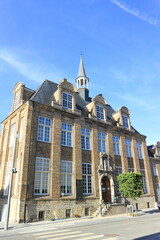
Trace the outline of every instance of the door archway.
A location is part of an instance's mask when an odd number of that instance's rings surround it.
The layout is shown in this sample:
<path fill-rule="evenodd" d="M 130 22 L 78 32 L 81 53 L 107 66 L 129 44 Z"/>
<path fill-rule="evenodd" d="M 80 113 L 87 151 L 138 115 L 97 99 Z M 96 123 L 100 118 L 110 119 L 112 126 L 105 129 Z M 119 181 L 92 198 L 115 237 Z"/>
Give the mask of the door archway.
<path fill-rule="evenodd" d="M 111 192 L 110 179 L 106 176 L 105 175 L 102 179 L 101 185 L 102 193 L 102 198 L 104 202 L 111 202 Z"/>

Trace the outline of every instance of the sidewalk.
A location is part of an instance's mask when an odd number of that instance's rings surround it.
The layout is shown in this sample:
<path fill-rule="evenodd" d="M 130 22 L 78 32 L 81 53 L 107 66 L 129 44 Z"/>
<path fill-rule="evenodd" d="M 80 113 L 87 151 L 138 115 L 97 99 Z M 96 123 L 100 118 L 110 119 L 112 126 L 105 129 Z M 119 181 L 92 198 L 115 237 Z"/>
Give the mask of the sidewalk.
<path fill-rule="evenodd" d="M 92 217 L 92 216 L 77 218 L 59 219 L 52 221 L 53 220 L 41 221 L 26 223 L 9 223 L 9 230 L 12 229 L 16 229 L 32 227 L 46 227 L 46 225 L 52 225 L 52 227 L 64 227 L 76 225 L 79 223 L 83 223 L 90 222 L 92 223 L 97 221 L 97 222 L 101 221 L 100 222 L 105 220 L 107 223 L 107 219 L 110 222 L 115 221 L 126 220 L 124 219 L 132 218 L 132 217 L 126 215 L 126 212 L 125 214 L 121 214 L 117 215 L 100 217 Z M 160 213 L 160 211 L 157 209 L 145 209 L 138 211 L 139 216 L 133 218 L 136 218 L 142 217 L 147 215 L 156 214 Z M 3 231 L 4 229 L 4 223 L 2 222 L 0 222 L 0 231 Z"/>

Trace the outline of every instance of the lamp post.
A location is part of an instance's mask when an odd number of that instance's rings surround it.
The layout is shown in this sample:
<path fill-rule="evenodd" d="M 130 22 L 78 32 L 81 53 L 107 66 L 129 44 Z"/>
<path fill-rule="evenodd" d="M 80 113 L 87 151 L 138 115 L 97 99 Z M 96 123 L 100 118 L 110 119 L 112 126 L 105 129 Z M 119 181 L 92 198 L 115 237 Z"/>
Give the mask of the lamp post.
<path fill-rule="evenodd" d="M 10 209 L 11 196 L 12 190 L 12 185 L 13 173 L 17 173 L 17 171 L 15 167 L 14 169 L 14 164 L 16 153 L 16 148 L 17 140 L 19 136 L 17 132 L 16 135 L 13 148 L 13 152 L 11 166 L 11 173 L 9 181 L 8 192 L 8 198 L 7 203 L 6 214 L 5 221 L 4 230 L 8 230 L 9 217 Z"/>

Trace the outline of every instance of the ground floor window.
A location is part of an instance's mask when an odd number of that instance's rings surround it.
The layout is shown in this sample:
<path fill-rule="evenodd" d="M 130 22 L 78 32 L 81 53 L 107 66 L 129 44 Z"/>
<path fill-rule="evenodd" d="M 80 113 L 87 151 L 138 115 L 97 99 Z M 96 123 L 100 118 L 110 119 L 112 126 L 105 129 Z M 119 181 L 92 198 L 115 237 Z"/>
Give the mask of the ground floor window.
<path fill-rule="evenodd" d="M 72 193 L 72 177 L 73 179 L 72 172 L 72 161 L 66 161 L 62 160 L 61 163 L 61 195 L 71 195 Z"/>
<path fill-rule="evenodd" d="M 143 176 L 142 180 L 143 182 L 143 191 L 145 195 L 147 192 L 148 192 L 146 179 L 145 172 L 144 168 L 143 170 L 142 168 L 140 171 Z"/>
<path fill-rule="evenodd" d="M 34 194 L 37 195 L 48 195 L 49 193 L 49 180 L 50 164 L 50 159 L 46 158 L 37 157 L 36 160 L 35 173 L 34 190 Z"/>
<path fill-rule="evenodd" d="M 91 164 L 87 163 L 83 163 L 82 165 L 83 185 L 83 194 L 92 194 L 92 173 Z"/>

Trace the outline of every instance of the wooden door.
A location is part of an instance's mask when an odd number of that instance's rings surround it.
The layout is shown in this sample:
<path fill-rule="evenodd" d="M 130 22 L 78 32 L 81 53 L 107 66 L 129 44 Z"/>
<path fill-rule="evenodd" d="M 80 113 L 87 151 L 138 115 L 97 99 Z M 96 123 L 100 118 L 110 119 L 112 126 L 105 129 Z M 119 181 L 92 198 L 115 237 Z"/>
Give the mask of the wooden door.
<path fill-rule="evenodd" d="M 110 182 L 109 178 L 106 176 L 102 178 L 102 198 L 104 201 L 105 202 L 111 202 L 111 195 Z"/>

